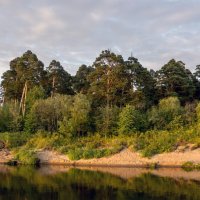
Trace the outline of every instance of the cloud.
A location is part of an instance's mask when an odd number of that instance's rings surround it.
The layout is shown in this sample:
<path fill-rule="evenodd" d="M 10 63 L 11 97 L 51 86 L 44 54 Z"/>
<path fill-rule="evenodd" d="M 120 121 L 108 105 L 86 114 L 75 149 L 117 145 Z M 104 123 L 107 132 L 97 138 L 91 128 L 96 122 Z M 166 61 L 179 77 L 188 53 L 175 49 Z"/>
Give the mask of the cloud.
<path fill-rule="evenodd" d="M 195 66 L 200 63 L 198 59 L 200 53 L 199 42 L 200 26 L 199 17 L 200 1 L 194 0 L 187 1 L 183 0 L 176 1 L 164 0 L 103 0 L 99 1 L 89 0 L 78 0 L 74 1 L 66 0 L 61 0 L 57 1 L 51 0 L 45 0 L 41 1 L 37 0 L 32 1 L 20 0 L 0 0 L 0 22 L 1 26 L 0 35 L 0 73 L 9 68 L 9 61 L 15 57 L 19 56 L 28 49 L 32 50 L 47 66 L 52 59 L 58 59 L 69 72 L 74 74 L 81 64 L 92 64 L 95 59 L 103 49 L 110 49 L 123 56 L 126 59 L 131 53 L 140 60 L 143 65 L 150 68 L 158 69 L 171 58 L 175 58 L 184 61 L 190 69 L 194 69 Z"/>

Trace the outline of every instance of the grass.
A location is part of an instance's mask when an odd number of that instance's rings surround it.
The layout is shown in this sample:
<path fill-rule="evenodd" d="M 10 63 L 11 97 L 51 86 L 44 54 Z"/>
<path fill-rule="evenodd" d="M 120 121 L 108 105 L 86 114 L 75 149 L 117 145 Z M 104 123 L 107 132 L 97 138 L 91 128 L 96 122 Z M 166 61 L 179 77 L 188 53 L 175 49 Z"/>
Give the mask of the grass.
<path fill-rule="evenodd" d="M 4 133 L 0 133 L 0 140 L 1 140 L 5 143 L 6 147 L 10 149 L 22 146 L 30 139 L 30 134 L 19 132 L 6 132 Z"/>
<path fill-rule="evenodd" d="M 52 134 L 45 132 L 39 132 L 33 135 L 25 133 L 0 133 L 0 138 L 6 145 L 6 147 L 14 152 L 17 160 L 21 163 L 28 164 L 34 164 L 38 162 L 36 155 L 36 151 L 44 149 L 54 150 L 67 155 L 71 160 L 88 159 L 105 157 L 117 153 L 123 149 L 128 148 L 141 152 L 143 156 L 150 157 L 156 154 L 173 151 L 180 145 L 191 143 L 196 144 L 196 146 L 200 146 L 200 130 L 197 126 L 193 126 L 188 128 L 182 128 L 171 130 L 164 130 L 166 131 L 158 130 L 154 130 L 148 131 L 144 133 L 134 133 L 127 135 L 122 135 L 109 137 L 105 138 L 97 134 L 90 136 L 78 138 L 70 139 L 63 136 L 57 133 Z"/>
<path fill-rule="evenodd" d="M 38 165 L 39 163 L 39 159 L 37 158 L 36 151 L 29 149 L 22 148 L 18 150 L 15 153 L 15 159 L 13 160 L 16 160 L 21 164 Z"/>
<path fill-rule="evenodd" d="M 126 138 L 121 137 L 107 138 L 106 139 L 97 134 L 93 136 L 84 137 L 76 139 L 69 139 L 62 136 L 57 133 L 51 134 L 44 132 L 40 132 L 36 134 L 31 136 L 25 139 L 21 137 L 22 141 L 14 145 L 7 145 L 8 148 L 13 151 L 15 155 L 15 159 L 24 164 L 33 164 L 37 162 L 35 151 L 36 152 L 43 149 L 54 150 L 67 155 L 72 160 L 86 159 L 97 158 L 105 157 L 116 153 L 120 151 L 127 146 Z M 13 139 L 9 135 L 7 142 L 7 144 L 11 143 Z M 19 133 L 16 133 L 15 138 L 17 137 Z M 5 137 L 4 139 L 3 141 L 5 141 Z"/>
<path fill-rule="evenodd" d="M 179 145 L 188 143 L 192 143 L 198 145 L 196 146 L 200 146 L 200 131 L 195 127 L 192 127 L 188 128 L 181 128 L 173 130 L 167 131 L 168 130 L 163 131 L 153 130 L 145 132 L 147 133 L 137 135 L 135 142 L 135 149 L 141 151 L 142 155 L 146 157 L 150 157 L 156 154 L 174 151 Z"/>
<path fill-rule="evenodd" d="M 71 160 L 88 159 L 95 158 L 99 158 L 109 156 L 116 153 L 120 152 L 122 149 L 122 147 L 113 147 L 115 148 L 107 149 L 79 149 L 69 150 L 68 155 L 68 156 Z"/>

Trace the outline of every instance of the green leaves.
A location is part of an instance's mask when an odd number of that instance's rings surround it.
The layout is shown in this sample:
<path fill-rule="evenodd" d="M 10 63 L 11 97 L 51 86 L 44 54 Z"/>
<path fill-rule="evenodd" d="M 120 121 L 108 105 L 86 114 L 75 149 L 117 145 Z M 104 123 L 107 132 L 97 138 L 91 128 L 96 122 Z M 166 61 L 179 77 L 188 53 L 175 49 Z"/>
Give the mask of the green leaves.
<path fill-rule="evenodd" d="M 147 126 L 147 119 L 145 115 L 140 111 L 135 109 L 135 107 L 130 105 L 125 105 L 127 106 L 123 108 L 119 116 L 119 125 L 118 123 L 119 128 L 118 130 L 119 134 L 130 134 L 136 132 L 140 132 L 146 130 Z"/>
<path fill-rule="evenodd" d="M 66 71 L 64 69 L 61 65 L 60 62 L 53 60 L 49 65 L 49 67 L 47 67 L 47 72 L 48 86 L 48 90 L 51 94 L 52 97 L 55 93 L 72 95 L 74 93 L 72 89 L 72 78 L 70 74 Z"/>
<path fill-rule="evenodd" d="M 187 101 L 193 100 L 195 93 L 195 78 L 193 74 L 187 69 L 186 70 L 185 65 L 183 62 L 179 61 L 178 62 L 173 59 L 166 64 L 158 71 L 156 73 L 156 78 L 157 80 L 156 87 L 158 91 L 158 96 L 161 98 L 171 96 L 177 96 L 180 98 L 181 102 L 185 103 Z"/>
<path fill-rule="evenodd" d="M 148 117 L 150 123 L 153 127 L 154 128 L 163 130 L 171 127 L 172 125 L 172 124 L 177 126 L 181 124 L 181 115 L 183 110 L 180 105 L 180 103 L 177 97 L 170 97 L 163 99 L 160 101 L 158 106 L 154 107 L 153 106 L 149 112 Z M 171 122 L 171 126 L 170 124 Z"/>
<path fill-rule="evenodd" d="M 74 96 L 72 104 L 69 107 L 69 113 L 64 113 L 64 120 L 60 122 L 60 126 L 59 131 L 63 134 L 69 137 L 75 137 L 80 136 L 84 134 L 84 132 L 87 132 L 88 128 L 89 116 L 90 108 L 91 110 L 90 102 L 85 95 L 81 94 L 76 94 L 78 95 Z M 68 117 L 65 115 L 69 115 L 69 117 Z"/>
<path fill-rule="evenodd" d="M 44 66 L 42 62 L 37 58 L 37 56 L 30 51 L 26 51 L 21 57 L 16 58 L 10 62 L 10 70 L 7 71 L 3 74 L 2 79 L 3 79 L 1 84 L 5 90 L 5 94 L 6 100 L 11 100 L 15 99 L 16 100 L 20 100 L 22 93 L 23 88 L 26 81 L 28 82 L 28 89 L 32 88 L 37 85 L 41 85 L 44 78 Z"/>
<path fill-rule="evenodd" d="M 95 103 L 95 105 L 100 106 L 98 105 L 105 106 L 120 106 L 124 105 L 127 96 L 126 95 L 129 89 L 128 86 L 128 82 L 126 70 L 124 63 L 124 61 L 122 57 L 113 53 L 109 51 L 102 51 L 102 53 L 96 59 L 93 65 L 94 69 L 90 74 L 88 78 L 90 82 L 90 86 L 89 93 Z"/>

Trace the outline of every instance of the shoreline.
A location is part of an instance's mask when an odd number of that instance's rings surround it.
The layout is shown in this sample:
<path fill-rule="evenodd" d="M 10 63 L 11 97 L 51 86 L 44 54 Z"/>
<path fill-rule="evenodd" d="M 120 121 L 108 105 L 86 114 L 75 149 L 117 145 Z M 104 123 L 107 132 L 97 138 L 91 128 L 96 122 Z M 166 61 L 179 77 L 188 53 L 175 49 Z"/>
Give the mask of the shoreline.
<path fill-rule="evenodd" d="M 138 168 L 149 169 L 154 168 L 152 169 L 169 168 L 182 168 L 182 165 L 161 165 L 153 166 L 146 164 L 148 165 L 136 165 L 132 164 L 128 165 L 120 164 L 113 164 L 109 165 L 101 164 L 93 164 L 77 163 L 72 163 L 74 164 L 66 163 L 67 164 L 63 163 L 42 163 L 39 165 L 44 166 L 62 166 L 79 168 L 80 167 L 92 167 L 107 168 L 105 167 L 112 168 Z M 152 164 L 154 164 L 153 162 Z"/>
<path fill-rule="evenodd" d="M 157 165 L 156 167 L 149 165 L 136 165 L 132 164 L 128 165 L 120 164 L 113 164 L 109 165 L 103 164 L 94 164 L 76 163 L 61 163 L 63 162 L 54 163 L 42 162 L 38 165 L 42 167 L 45 166 L 55 166 L 72 167 L 76 168 L 83 167 L 90 167 L 107 168 L 127 168 L 144 169 L 152 169 L 150 168 L 157 169 L 165 168 L 172 169 L 177 169 L 182 168 L 182 165 Z M 7 162 L 0 162 L 0 165 L 8 165 Z M 30 165 L 28 164 L 19 164 L 21 163 L 17 164 L 20 166 L 21 165 Z M 152 164 L 154 164 L 153 162 Z"/>
<path fill-rule="evenodd" d="M 150 158 L 144 157 L 138 152 L 131 151 L 130 149 L 125 149 L 113 155 L 107 157 L 87 159 L 87 160 L 83 159 L 77 160 L 70 160 L 67 155 L 61 154 L 59 152 L 47 150 L 38 150 L 36 154 L 38 159 L 40 160 L 40 165 L 59 165 L 77 167 L 101 167 L 124 168 L 181 168 L 185 162 L 191 162 L 196 164 L 200 164 L 200 148 L 193 150 L 188 150 L 184 152 L 177 152 L 177 151 L 166 153 L 159 154 L 155 155 Z M 9 161 L 15 157 L 7 150 L 0 150 L 0 164 L 5 164 Z"/>
<path fill-rule="evenodd" d="M 41 164 L 60 164 L 76 166 L 100 166 L 105 167 L 103 166 L 112 167 L 124 167 L 147 168 L 166 167 L 173 168 L 177 167 L 181 168 L 183 164 L 187 162 L 200 163 L 200 148 L 193 150 L 189 150 L 185 152 L 172 152 L 159 154 L 155 155 L 150 158 L 144 157 L 138 152 L 131 151 L 130 149 L 125 149 L 116 154 L 107 157 L 88 159 L 89 160 L 82 159 L 74 161 L 70 160 L 69 159 L 66 155 L 59 154 L 58 152 L 51 151 L 45 150 L 47 151 L 38 151 L 37 156 L 40 160 Z"/>

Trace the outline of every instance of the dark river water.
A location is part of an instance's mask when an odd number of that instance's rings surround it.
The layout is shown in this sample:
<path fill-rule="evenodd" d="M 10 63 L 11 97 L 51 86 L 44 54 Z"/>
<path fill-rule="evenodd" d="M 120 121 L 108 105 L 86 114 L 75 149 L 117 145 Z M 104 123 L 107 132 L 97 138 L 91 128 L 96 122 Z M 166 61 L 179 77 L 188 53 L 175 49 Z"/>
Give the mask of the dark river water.
<path fill-rule="evenodd" d="M 148 170 L 144 169 L 122 168 L 73 168 L 61 166 L 44 166 L 39 168 L 27 167 L 11 167 L 0 165 L 0 200 L 41 200 L 55 200 L 53 199 L 74 200 L 121 200 L 131 199 L 140 200 L 163 200 L 167 199 L 172 200 L 178 199 L 183 200 L 200 200 L 200 172 L 187 172 L 180 169 L 170 169 Z"/>

